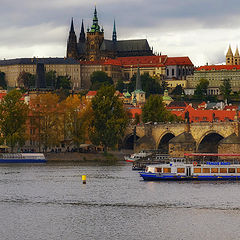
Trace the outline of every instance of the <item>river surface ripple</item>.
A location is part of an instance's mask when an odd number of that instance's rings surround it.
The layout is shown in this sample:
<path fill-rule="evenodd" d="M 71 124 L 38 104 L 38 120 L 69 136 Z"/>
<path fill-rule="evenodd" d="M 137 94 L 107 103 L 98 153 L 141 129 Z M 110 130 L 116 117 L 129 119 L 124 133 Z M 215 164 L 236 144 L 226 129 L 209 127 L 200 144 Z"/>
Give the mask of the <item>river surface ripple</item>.
<path fill-rule="evenodd" d="M 134 240 L 144 239 L 148 240 L 165 239 L 171 240 L 184 239 L 221 239 L 225 240 L 240 239 L 240 182 L 143 182 L 137 172 L 131 170 L 131 165 L 125 163 L 111 166 L 70 163 L 48 163 L 41 165 L 0 165 L 0 240 L 72 240 L 87 239 L 106 240 L 110 239 L 119 240 Z M 82 184 L 81 174 L 87 175 L 87 185 Z"/>

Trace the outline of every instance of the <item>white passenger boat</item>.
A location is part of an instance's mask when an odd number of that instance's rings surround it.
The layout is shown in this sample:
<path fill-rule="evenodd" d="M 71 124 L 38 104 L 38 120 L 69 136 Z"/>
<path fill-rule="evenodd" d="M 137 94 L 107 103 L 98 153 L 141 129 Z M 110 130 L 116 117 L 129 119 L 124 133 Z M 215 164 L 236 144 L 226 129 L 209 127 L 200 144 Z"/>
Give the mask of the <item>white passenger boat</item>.
<path fill-rule="evenodd" d="M 45 163 L 46 161 L 46 159 L 43 153 L 3 153 L 1 154 L 0 155 L 0 163 Z"/>
<path fill-rule="evenodd" d="M 125 161 L 130 162 L 134 162 L 134 161 L 142 159 L 148 156 L 153 155 L 151 154 L 153 153 L 149 152 L 143 150 L 138 153 L 131 154 L 130 156 L 128 155 L 129 156 L 124 156 Z"/>
<path fill-rule="evenodd" d="M 228 162 L 224 162 L 218 161 L 220 162 L 206 162 L 202 164 L 195 162 L 191 163 L 179 162 L 171 162 L 167 164 L 163 164 L 149 165 L 146 168 L 145 172 L 140 172 L 140 176 L 145 180 L 153 181 L 172 180 L 240 180 L 240 164 L 236 164 Z"/>

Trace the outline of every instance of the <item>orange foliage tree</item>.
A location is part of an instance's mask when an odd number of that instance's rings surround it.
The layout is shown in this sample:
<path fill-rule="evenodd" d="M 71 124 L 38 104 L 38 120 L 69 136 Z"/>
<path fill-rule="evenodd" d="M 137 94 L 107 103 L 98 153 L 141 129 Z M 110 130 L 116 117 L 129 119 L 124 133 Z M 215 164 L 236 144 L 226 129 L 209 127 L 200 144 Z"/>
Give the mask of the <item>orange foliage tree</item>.
<path fill-rule="evenodd" d="M 37 133 L 36 136 L 36 140 L 39 145 L 39 151 L 41 151 L 41 147 L 45 152 L 49 148 L 57 146 L 64 140 L 64 112 L 59 103 L 59 98 L 56 94 L 49 93 L 45 94 L 41 94 L 36 96 L 36 97 L 31 99 L 30 103 L 31 117 L 31 123 L 35 128 Z"/>
<path fill-rule="evenodd" d="M 86 101 L 85 97 L 82 97 L 75 95 L 71 96 L 69 96 L 66 100 L 61 103 L 61 108 L 63 109 L 64 113 L 64 123 L 65 135 L 66 139 L 68 139 L 70 143 L 72 143 L 77 147 L 79 147 L 81 143 L 85 143 L 88 139 L 88 130 L 89 126 L 92 116 L 92 111 L 91 104 L 87 101 Z"/>

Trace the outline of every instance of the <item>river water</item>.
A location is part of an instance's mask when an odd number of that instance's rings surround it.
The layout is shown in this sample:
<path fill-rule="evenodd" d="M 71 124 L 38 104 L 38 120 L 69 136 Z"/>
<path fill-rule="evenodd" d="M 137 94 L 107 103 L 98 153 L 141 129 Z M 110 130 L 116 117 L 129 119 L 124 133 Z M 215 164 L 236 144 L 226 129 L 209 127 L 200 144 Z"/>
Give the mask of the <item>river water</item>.
<path fill-rule="evenodd" d="M 131 171 L 131 165 L 124 163 L 110 166 L 69 163 L 60 163 L 54 164 L 48 163 L 41 165 L 0 165 L 0 240 L 7 240 L 80 240 L 100 239 L 128 240 L 185 239 L 225 239 L 240 239 L 240 182 L 148 182 L 142 181 L 137 171 Z M 81 177 L 82 173 L 87 175 L 87 185 L 82 184 Z"/>

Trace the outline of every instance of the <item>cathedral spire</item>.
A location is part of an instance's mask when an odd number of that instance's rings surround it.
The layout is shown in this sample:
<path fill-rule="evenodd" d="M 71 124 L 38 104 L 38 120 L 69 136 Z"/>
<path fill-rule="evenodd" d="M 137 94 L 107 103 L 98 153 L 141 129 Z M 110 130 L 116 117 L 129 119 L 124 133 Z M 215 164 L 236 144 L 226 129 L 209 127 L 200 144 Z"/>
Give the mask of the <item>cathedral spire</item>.
<path fill-rule="evenodd" d="M 94 16 L 93 19 L 93 23 L 91 29 L 90 33 L 91 32 L 100 32 L 100 26 L 98 24 L 98 20 L 96 6 L 95 4 Z"/>
<path fill-rule="evenodd" d="M 231 45 L 229 43 L 229 48 L 227 53 L 226 56 L 226 65 L 233 65 L 234 63 L 234 59 L 233 54 L 231 49 Z"/>
<path fill-rule="evenodd" d="M 72 58 L 77 59 L 78 50 L 77 49 L 77 38 L 75 33 L 74 28 L 73 18 L 72 17 L 71 24 L 68 40 L 67 45 L 67 56 L 68 58 Z"/>
<path fill-rule="evenodd" d="M 231 49 L 231 45 L 229 43 L 229 48 L 226 56 L 233 56 L 232 50 Z"/>
<path fill-rule="evenodd" d="M 73 32 L 75 33 L 74 28 L 73 18 L 72 17 L 71 24 L 70 33 L 74 33 Z"/>
<path fill-rule="evenodd" d="M 83 20 L 82 21 L 81 30 L 79 40 L 79 42 L 85 42 L 86 38 L 85 39 L 85 34 Z"/>
<path fill-rule="evenodd" d="M 112 40 L 114 43 L 117 42 L 117 36 L 116 29 L 115 18 L 114 20 L 114 24 L 113 29 Z"/>
<path fill-rule="evenodd" d="M 239 56 L 238 45 L 236 48 L 235 56 L 234 54 L 235 57 L 239 57 L 240 55 Z"/>

